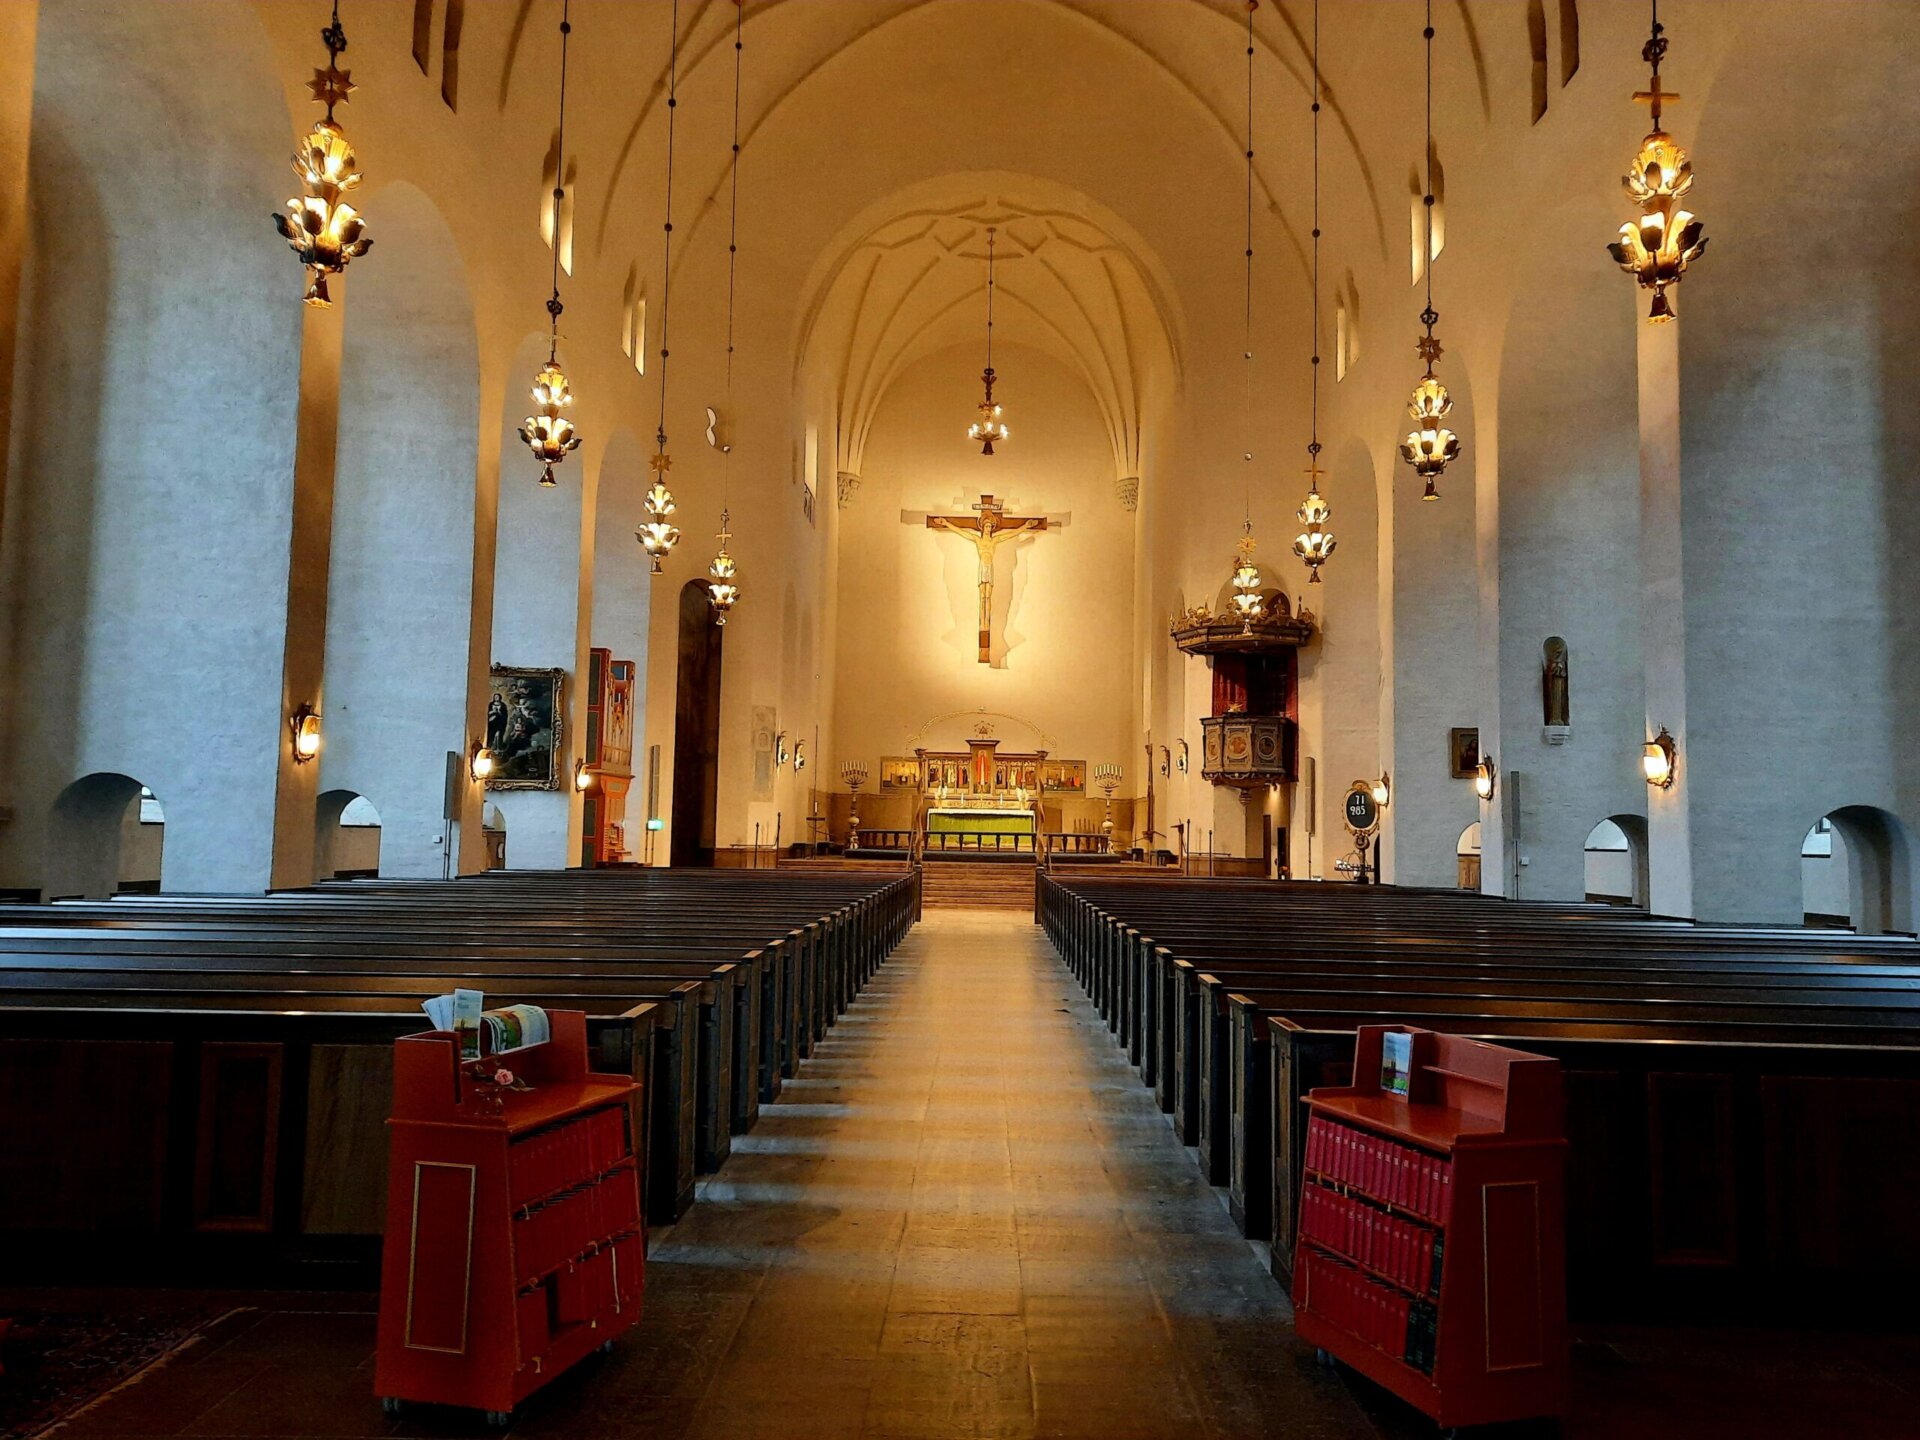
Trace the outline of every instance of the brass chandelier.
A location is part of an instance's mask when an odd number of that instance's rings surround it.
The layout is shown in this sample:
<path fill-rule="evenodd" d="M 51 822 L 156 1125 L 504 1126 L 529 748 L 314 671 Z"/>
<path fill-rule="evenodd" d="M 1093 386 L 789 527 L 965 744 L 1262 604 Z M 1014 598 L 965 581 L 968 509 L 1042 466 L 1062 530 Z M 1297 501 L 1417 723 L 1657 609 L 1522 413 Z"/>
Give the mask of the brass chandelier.
<path fill-rule="evenodd" d="M 1657 0 L 1653 0 L 1651 33 L 1641 56 L 1652 67 L 1649 90 L 1635 93 L 1634 99 L 1650 105 L 1652 126 L 1622 183 L 1630 198 L 1642 209 L 1639 219 L 1622 224 L 1619 240 L 1608 245 L 1609 253 L 1624 271 L 1635 276 L 1640 286 L 1653 292 L 1648 319 L 1658 324 L 1677 317 L 1667 294 L 1668 287 L 1679 284 L 1691 262 L 1702 254 L 1707 244 L 1703 222 L 1678 205 L 1694 183 L 1690 157 L 1661 126 L 1663 101 L 1681 98 L 1661 88 L 1660 66 L 1669 46 L 1658 18 Z"/>
<path fill-rule="evenodd" d="M 731 425 L 737 242 L 738 188 L 740 151 L 739 126 L 745 0 L 736 0 L 735 74 L 733 100 L 727 294 L 727 331 L 725 365 L 725 391 L 728 423 Z M 724 626 L 741 593 L 736 567 L 727 547 L 731 537 L 729 508 L 731 436 L 721 446 L 723 507 L 718 535 L 718 550 L 708 569 L 707 590 L 716 625 Z"/>
<path fill-rule="evenodd" d="M 1318 348 L 1320 317 L 1320 244 L 1322 232 L 1320 208 L 1320 118 L 1322 106 L 1322 81 L 1319 51 L 1320 22 L 1319 3 L 1315 0 L 1313 19 L 1312 165 L 1313 183 L 1312 267 L 1311 412 L 1308 476 L 1310 490 L 1295 515 L 1303 527 L 1293 542 L 1293 553 L 1307 565 L 1309 584 L 1321 583 L 1320 570 L 1336 549 L 1336 539 L 1326 525 L 1331 509 L 1319 491 L 1318 481 L 1323 472 L 1317 461 L 1323 447 L 1318 439 L 1318 400 L 1321 357 Z"/>
<path fill-rule="evenodd" d="M 303 302 L 319 308 L 331 305 L 327 276 L 343 273 L 350 261 L 371 248 L 362 217 L 343 197 L 362 183 L 354 151 L 335 117 L 335 106 L 346 104 L 354 87 L 349 71 L 338 68 L 337 60 L 348 46 L 335 0 L 330 23 L 320 34 L 329 55 L 328 66 L 316 70 L 308 86 L 315 101 L 326 106 L 326 115 L 309 131 L 292 157 L 292 167 L 301 184 L 301 192 L 287 199 L 284 213 L 273 214 L 274 226 L 309 272 L 309 282 Z"/>
<path fill-rule="evenodd" d="M 671 467 L 665 424 L 669 351 L 667 330 L 671 275 L 672 193 L 674 126 L 677 103 L 678 0 L 674 0 L 670 16 L 670 67 L 668 88 L 664 240 L 664 271 L 660 311 L 661 335 L 659 404 L 656 453 L 649 463 L 654 479 L 643 501 L 647 517 L 635 534 L 650 562 L 650 574 L 657 575 L 663 572 L 663 561 L 680 539 L 680 531 L 670 521 L 677 507 L 665 479 Z"/>
<path fill-rule="evenodd" d="M 1450 394 L 1434 373 L 1443 348 L 1433 331 L 1439 318 L 1432 302 L 1434 212 L 1435 202 L 1432 109 L 1432 53 L 1434 33 L 1431 0 L 1426 1 L 1425 47 L 1426 134 L 1425 242 L 1422 269 L 1425 280 L 1425 306 L 1419 318 L 1427 333 L 1415 343 L 1417 354 L 1425 363 L 1425 375 L 1415 386 L 1407 408 L 1415 424 L 1400 446 L 1401 457 L 1425 483 L 1423 502 L 1439 499 L 1436 480 L 1460 453 L 1461 441 L 1444 423 L 1453 406 Z"/>
<path fill-rule="evenodd" d="M 538 483 L 547 489 L 556 485 L 555 467 L 582 443 L 576 428 L 565 412 L 574 404 L 569 382 L 557 359 L 557 326 L 564 309 L 560 295 L 560 236 L 557 222 L 552 239 L 552 290 L 546 306 L 549 315 L 550 343 L 548 359 L 536 375 L 531 390 L 535 412 L 524 420 L 517 433 L 543 468 Z M 554 214 L 558 218 L 565 197 L 564 184 L 565 156 L 564 137 L 568 43 L 570 33 L 569 0 L 563 0 L 560 26 L 561 52 L 557 152 L 561 156 L 553 194 Z"/>
<path fill-rule="evenodd" d="M 981 442 L 983 456 L 993 456 L 995 442 L 1004 443 L 1009 437 L 1009 430 L 1002 418 L 1002 407 L 992 398 L 996 375 L 992 362 L 993 312 L 995 289 L 995 228 L 990 226 L 987 231 L 988 251 L 987 313 L 986 328 L 986 363 L 982 373 L 984 398 L 977 407 L 979 416 L 968 429 L 968 440 Z"/>

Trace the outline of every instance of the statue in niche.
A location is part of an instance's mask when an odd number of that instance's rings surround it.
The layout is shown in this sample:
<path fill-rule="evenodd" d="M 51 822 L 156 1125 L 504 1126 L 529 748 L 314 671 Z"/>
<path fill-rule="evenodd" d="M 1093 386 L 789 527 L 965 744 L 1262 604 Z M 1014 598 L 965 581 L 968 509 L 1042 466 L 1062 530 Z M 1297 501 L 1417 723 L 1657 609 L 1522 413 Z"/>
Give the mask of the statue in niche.
<path fill-rule="evenodd" d="M 1567 644 L 1561 637 L 1553 636 L 1547 639 L 1543 647 L 1543 670 L 1542 679 L 1543 721 L 1546 726 L 1570 726 L 1569 659 Z"/>

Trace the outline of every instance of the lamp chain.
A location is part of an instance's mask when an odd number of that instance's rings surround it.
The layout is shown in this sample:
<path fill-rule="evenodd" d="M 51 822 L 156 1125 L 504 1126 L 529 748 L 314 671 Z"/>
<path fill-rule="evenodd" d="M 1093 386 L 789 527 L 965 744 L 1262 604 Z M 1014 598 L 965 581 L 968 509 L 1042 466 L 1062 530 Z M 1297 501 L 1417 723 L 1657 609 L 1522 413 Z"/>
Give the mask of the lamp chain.
<path fill-rule="evenodd" d="M 562 18 L 560 23 L 561 49 L 555 180 L 553 193 L 552 292 L 547 307 L 550 318 L 549 365 L 557 362 L 557 326 L 563 310 L 559 287 L 562 215 L 565 196 L 567 154 L 564 140 L 570 23 L 570 0 L 562 0 Z"/>
<path fill-rule="evenodd" d="M 740 141 L 741 85 L 745 0 L 736 0 L 735 68 L 732 123 L 730 195 L 725 370 L 724 390 L 728 425 L 732 424 L 733 371 L 734 352 L 739 160 L 741 151 Z M 731 436 L 722 448 L 722 497 L 724 514 L 729 494 Z"/>
<path fill-rule="evenodd" d="M 1247 0 L 1247 42 L 1245 218 L 1243 343 L 1244 382 L 1243 421 L 1245 480 L 1243 500 L 1243 519 L 1246 532 L 1251 533 L 1252 462 L 1254 458 L 1252 430 L 1253 353 L 1251 340 L 1253 321 L 1253 287 L 1254 115 L 1254 12 L 1258 0 Z"/>
<path fill-rule="evenodd" d="M 666 450 L 665 417 L 666 413 L 669 352 L 668 341 L 668 316 L 671 284 L 672 198 L 675 117 L 677 105 L 678 11 L 679 0 L 672 0 L 670 15 L 671 31 L 666 158 L 665 209 L 663 232 L 663 278 L 660 318 L 661 331 L 659 406 L 657 437 L 660 451 Z"/>
<path fill-rule="evenodd" d="M 1320 153 L 1320 121 L 1322 105 L 1322 80 L 1320 64 L 1320 0 L 1314 0 L 1313 32 L 1312 169 L 1313 194 L 1312 253 L 1311 418 L 1309 452 L 1310 490 L 1318 491 L 1317 457 L 1321 450 L 1318 434 L 1318 403 L 1321 357 L 1319 353 L 1320 325 L 1320 250 L 1321 232 Z"/>
<path fill-rule="evenodd" d="M 1432 114 L 1433 80 L 1433 41 L 1435 32 L 1432 21 L 1432 0 L 1426 0 L 1423 37 L 1425 44 L 1425 162 L 1426 184 L 1423 202 L 1425 211 L 1425 253 L 1422 264 L 1425 286 L 1425 307 L 1420 318 L 1430 339 L 1439 317 L 1433 306 L 1434 214 L 1436 199 L 1434 181 L 1434 151 Z M 1427 373 L 1432 375 L 1434 360 L 1430 355 L 1427 365 Z"/>

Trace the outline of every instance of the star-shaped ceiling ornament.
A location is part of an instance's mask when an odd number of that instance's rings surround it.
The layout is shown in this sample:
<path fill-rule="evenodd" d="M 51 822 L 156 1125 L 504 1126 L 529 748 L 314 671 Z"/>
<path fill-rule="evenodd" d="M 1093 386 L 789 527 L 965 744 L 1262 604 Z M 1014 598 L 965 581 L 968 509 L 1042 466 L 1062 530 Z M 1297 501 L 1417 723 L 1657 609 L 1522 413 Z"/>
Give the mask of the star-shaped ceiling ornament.
<path fill-rule="evenodd" d="M 1430 367 L 1435 364 L 1444 352 L 1442 344 L 1437 337 L 1430 334 L 1416 340 L 1417 355 Z"/>
<path fill-rule="evenodd" d="M 671 458 L 663 448 L 649 461 L 649 468 L 657 475 L 664 476 L 671 468 Z"/>
<path fill-rule="evenodd" d="M 308 87 L 315 101 L 326 106 L 331 110 L 334 106 L 347 103 L 350 95 L 357 87 L 350 79 L 350 70 L 338 70 L 331 65 L 324 69 L 316 69 Z"/>

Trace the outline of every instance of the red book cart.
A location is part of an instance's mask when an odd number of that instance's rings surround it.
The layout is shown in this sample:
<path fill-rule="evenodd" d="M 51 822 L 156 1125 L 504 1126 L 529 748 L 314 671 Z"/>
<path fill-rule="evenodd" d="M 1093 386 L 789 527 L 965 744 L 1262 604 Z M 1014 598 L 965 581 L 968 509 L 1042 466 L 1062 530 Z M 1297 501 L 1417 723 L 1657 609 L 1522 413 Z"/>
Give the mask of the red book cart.
<path fill-rule="evenodd" d="M 634 1137 L 639 1088 L 629 1077 L 589 1072 L 584 1014 L 554 1010 L 547 1042 L 479 1062 L 462 1061 L 453 1032 L 429 1032 L 396 1041 L 389 1181 L 375 1387 L 390 1413 L 405 1400 L 470 1407 L 503 1424 L 523 1398 L 637 1322 L 641 1306 L 645 1245 Z M 503 1064 L 530 1088 L 504 1088 L 491 1078 Z"/>
<path fill-rule="evenodd" d="M 1564 1258 L 1564 1126 L 1561 1070 L 1558 1061 L 1459 1037 L 1403 1027 L 1370 1026 L 1357 1031 L 1353 1086 L 1311 1091 L 1294 1292 L 1297 1331 L 1303 1339 L 1377 1382 L 1448 1428 L 1563 1415 L 1567 1388 Z"/>

